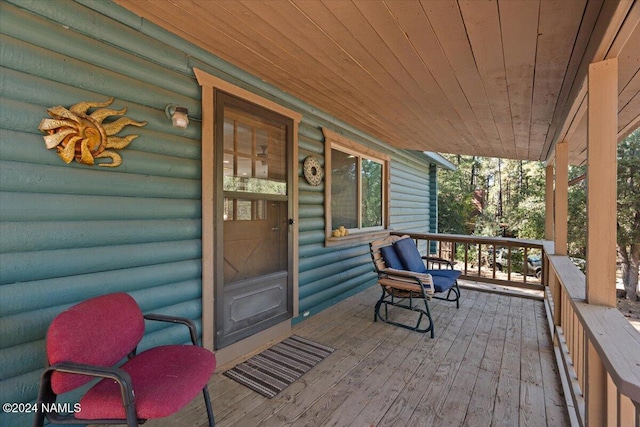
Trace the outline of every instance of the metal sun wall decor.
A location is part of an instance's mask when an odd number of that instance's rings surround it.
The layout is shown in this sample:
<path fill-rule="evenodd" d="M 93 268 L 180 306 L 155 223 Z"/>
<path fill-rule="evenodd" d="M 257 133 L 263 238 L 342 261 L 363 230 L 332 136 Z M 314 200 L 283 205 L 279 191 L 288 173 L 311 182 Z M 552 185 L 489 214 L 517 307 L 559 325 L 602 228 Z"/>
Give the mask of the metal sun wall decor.
<path fill-rule="evenodd" d="M 41 121 L 38 129 L 45 133 L 44 140 L 47 149 L 57 148 L 59 157 L 68 164 L 74 159 L 79 163 L 90 165 L 95 165 L 95 159 L 104 158 L 111 158 L 111 163 L 98 163 L 99 166 L 110 167 L 118 167 L 122 162 L 121 156 L 113 150 L 119 150 L 128 146 L 138 135 L 129 135 L 121 137 L 114 136 L 128 125 L 145 126 L 147 122 L 138 122 L 126 117 L 122 117 L 112 122 L 104 124 L 103 121 L 110 116 L 121 116 L 125 114 L 127 109 L 116 110 L 104 108 L 112 104 L 115 98 L 111 97 L 105 102 L 79 102 L 68 109 L 61 106 L 51 107 L 47 111 L 52 118 L 46 118 Z M 91 113 L 87 114 L 90 108 L 98 108 Z"/>

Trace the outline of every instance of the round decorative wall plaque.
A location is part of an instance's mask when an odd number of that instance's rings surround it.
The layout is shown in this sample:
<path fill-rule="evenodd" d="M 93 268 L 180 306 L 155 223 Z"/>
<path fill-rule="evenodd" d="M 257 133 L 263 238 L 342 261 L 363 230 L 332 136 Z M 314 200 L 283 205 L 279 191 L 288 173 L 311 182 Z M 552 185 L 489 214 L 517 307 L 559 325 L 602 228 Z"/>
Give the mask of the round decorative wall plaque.
<path fill-rule="evenodd" d="M 305 178 L 309 184 L 315 186 L 319 185 L 322 181 L 324 174 L 324 172 L 319 162 L 316 158 L 312 156 L 308 156 L 304 161 L 303 166 L 303 170 Z"/>

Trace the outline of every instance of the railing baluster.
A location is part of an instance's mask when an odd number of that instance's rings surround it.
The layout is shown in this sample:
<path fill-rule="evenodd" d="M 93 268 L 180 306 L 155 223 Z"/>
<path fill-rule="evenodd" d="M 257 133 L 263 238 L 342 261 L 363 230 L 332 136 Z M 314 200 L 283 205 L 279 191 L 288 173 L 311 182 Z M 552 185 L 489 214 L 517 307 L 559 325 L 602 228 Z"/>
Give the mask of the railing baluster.
<path fill-rule="evenodd" d="M 618 413 L 620 414 L 618 421 L 619 425 L 626 426 L 634 426 L 634 418 L 640 424 L 640 405 L 637 407 L 635 407 L 632 400 L 628 397 L 617 392 Z M 611 380 L 614 390 L 615 386 Z"/>
<path fill-rule="evenodd" d="M 464 274 L 467 275 L 468 267 L 468 255 L 469 243 L 465 242 L 464 245 Z"/>
<path fill-rule="evenodd" d="M 524 253 L 522 262 L 523 274 L 523 281 L 526 285 L 527 281 L 528 265 L 528 247 L 524 246 Z"/>
<path fill-rule="evenodd" d="M 511 272 L 512 267 L 511 258 L 512 248 L 509 244 L 509 246 L 507 246 L 508 259 L 507 260 L 507 280 L 510 281 L 511 281 Z"/>

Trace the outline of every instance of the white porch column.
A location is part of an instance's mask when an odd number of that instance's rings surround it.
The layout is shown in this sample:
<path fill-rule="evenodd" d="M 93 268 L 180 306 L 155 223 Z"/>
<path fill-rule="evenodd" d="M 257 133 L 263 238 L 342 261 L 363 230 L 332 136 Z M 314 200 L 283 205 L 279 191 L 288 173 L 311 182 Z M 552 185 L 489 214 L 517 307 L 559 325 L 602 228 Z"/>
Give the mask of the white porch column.
<path fill-rule="evenodd" d="M 616 267 L 616 227 L 617 193 L 616 189 L 617 159 L 618 68 L 617 57 L 589 65 L 588 79 L 588 120 L 587 143 L 587 250 L 586 297 L 587 303 L 616 307 L 615 279 Z M 606 371 L 592 343 L 588 342 L 586 356 L 585 402 L 586 422 L 588 426 L 604 426 L 613 414 L 608 414 L 607 396 L 616 392 L 608 388 Z"/>

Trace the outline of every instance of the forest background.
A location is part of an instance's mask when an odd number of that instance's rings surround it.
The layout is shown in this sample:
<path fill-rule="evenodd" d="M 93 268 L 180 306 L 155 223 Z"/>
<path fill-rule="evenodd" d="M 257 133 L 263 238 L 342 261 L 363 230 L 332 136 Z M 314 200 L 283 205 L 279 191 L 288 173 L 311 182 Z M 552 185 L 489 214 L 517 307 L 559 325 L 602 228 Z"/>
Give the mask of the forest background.
<path fill-rule="evenodd" d="M 545 213 L 545 165 L 539 162 L 454 155 L 444 156 L 458 168 L 454 171 L 440 170 L 438 178 L 439 232 L 454 234 L 513 237 L 524 239 L 544 239 Z M 625 287 L 621 296 L 631 301 L 640 301 L 639 273 L 640 269 L 640 128 L 618 144 L 617 173 L 617 239 L 619 278 Z M 569 166 L 568 215 L 568 253 L 577 266 L 584 271 L 587 248 L 585 231 L 587 218 L 586 205 L 586 166 Z"/>

